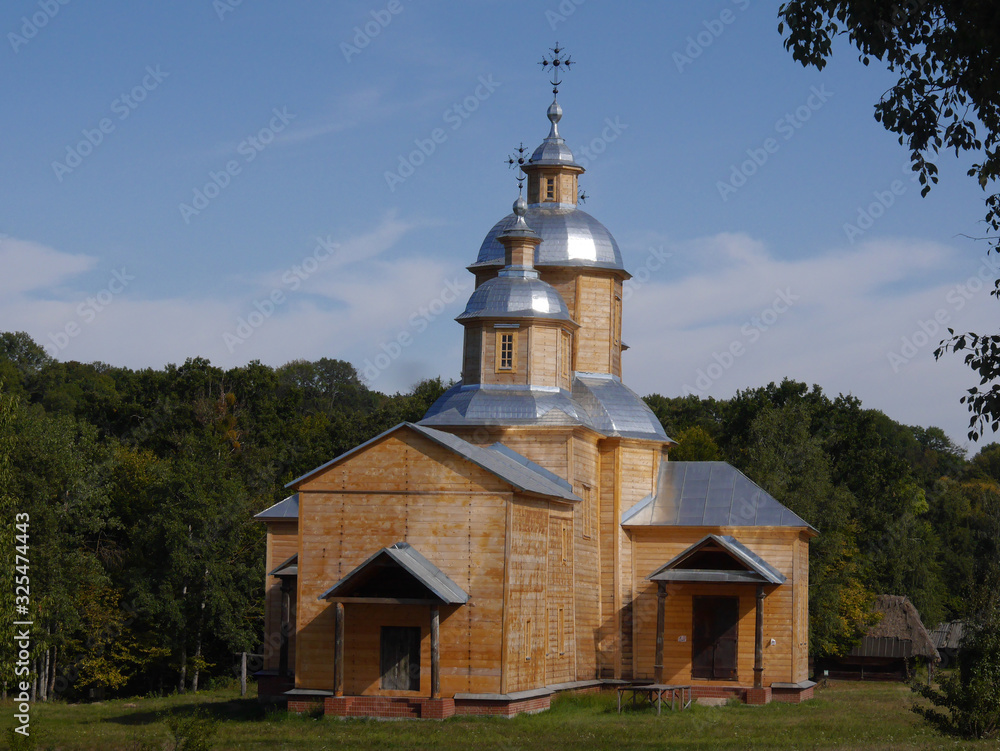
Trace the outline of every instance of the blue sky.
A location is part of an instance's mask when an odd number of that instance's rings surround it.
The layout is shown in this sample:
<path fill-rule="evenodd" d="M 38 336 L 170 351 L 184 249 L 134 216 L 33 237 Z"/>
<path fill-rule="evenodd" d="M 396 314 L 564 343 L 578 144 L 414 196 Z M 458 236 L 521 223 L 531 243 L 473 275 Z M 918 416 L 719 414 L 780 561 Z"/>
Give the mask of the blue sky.
<path fill-rule="evenodd" d="M 0 9 L 0 82 L 7 102 L 0 115 L 0 328 L 27 331 L 56 358 L 152 368 L 200 355 L 225 368 L 257 359 L 272 365 L 324 356 L 349 360 L 381 391 L 404 390 L 423 377 L 458 378 L 461 340 L 457 316 L 473 286 L 468 266 L 489 228 L 510 210 L 517 187 L 503 160 L 521 140 L 531 149 L 546 135 L 550 87 L 538 61 L 558 40 L 577 61 L 561 86 L 562 134 L 588 168 L 580 183 L 589 196 L 585 208 L 613 231 L 634 279 L 624 308 L 625 381 L 641 394 L 693 392 L 722 397 L 787 376 L 855 396 L 904 423 L 939 426 L 964 445 L 968 414 L 957 398 L 977 381 L 956 356 L 935 363 L 932 352 L 945 326 L 991 332 L 997 320 L 985 243 L 968 239 L 982 234 L 983 194 L 965 174 L 972 157 L 940 156 L 941 183 L 924 199 L 909 176 L 906 150 L 872 118 L 873 105 L 894 78 L 842 45 L 824 72 L 801 68 L 784 50 L 776 28 L 778 3 L 744 0 L 689 3 L 529 2 L 266 2 L 259 0 L 126 4 L 16 0 Z"/>

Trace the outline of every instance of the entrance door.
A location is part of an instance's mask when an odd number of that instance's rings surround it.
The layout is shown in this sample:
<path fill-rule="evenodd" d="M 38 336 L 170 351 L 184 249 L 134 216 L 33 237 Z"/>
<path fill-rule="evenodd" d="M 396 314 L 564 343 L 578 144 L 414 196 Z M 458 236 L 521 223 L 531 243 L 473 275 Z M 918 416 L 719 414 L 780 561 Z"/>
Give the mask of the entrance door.
<path fill-rule="evenodd" d="M 692 654 L 692 677 L 704 679 L 737 680 L 737 656 L 739 605 L 739 597 L 693 597 Z"/>
<path fill-rule="evenodd" d="M 398 627 L 382 626 L 381 631 L 381 688 L 385 690 L 405 690 L 418 691 L 420 687 L 420 637 L 421 629 L 417 627 Z"/>

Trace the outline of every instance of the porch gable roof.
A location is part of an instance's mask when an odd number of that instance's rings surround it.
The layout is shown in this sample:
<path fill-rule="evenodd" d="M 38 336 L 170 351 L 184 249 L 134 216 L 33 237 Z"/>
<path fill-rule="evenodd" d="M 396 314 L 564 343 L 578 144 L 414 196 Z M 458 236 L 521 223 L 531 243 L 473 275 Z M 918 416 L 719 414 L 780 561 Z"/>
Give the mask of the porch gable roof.
<path fill-rule="evenodd" d="M 334 601 L 376 602 L 395 601 L 400 604 L 413 603 L 465 605 L 469 598 L 468 594 L 432 563 L 406 542 L 398 542 L 390 546 L 377 551 L 317 598 Z M 394 579 L 389 585 L 389 591 L 373 594 L 369 587 L 387 576 Z M 402 582 L 413 589 L 417 597 L 400 597 L 398 592 L 391 591 L 394 584 L 397 588 Z"/>
<path fill-rule="evenodd" d="M 762 558 L 731 536 L 722 536 L 711 534 L 691 546 L 651 573 L 646 579 L 652 581 L 712 582 L 725 583 L 755 583 L 767 585 L 781 585 L 787 580 L 783 574 Z M 696 556 L 700 553 L 713 554 L 727 556 L 730 560 L 725 567 L 700 565 L 701 561 Z"/>

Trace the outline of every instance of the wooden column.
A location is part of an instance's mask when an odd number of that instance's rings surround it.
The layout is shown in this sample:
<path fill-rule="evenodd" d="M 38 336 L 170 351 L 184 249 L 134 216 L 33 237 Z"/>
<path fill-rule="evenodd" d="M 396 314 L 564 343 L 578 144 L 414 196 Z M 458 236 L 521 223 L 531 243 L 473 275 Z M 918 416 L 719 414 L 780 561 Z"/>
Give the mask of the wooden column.
<path fill-rule="evenodd" d="M 334 664 L 334 690 L 335 696 L 344 696 L 344 643 L 345 619 L 344 604 L 338 601 L 335 605 L 335 641 Z"/>
<path fill-rule="evenodd" d="M 763 585 L 758 585 L 756 595 L 755 653 L 754 674 L 754 688 L 763 688 L 763 603 L 765 595 Z"/>
<path fill-rule="evenodd" d="M 431 639 L 431 698 L 436 699 L 440 698 L 439 638 L 439 606 L 435 604 L 431 606 L 431 629 L 430 633 Z"/>
<path fill-rule="evenodd" d="M 657 613 L 654 670 L 654 679 L 657 684 L 663 683 L 663 657 L 665 613 L 666 587 L 665 582 L 657 582 Z"/>
<path fill-rule="evenodd" d="M 280 635 L 281 636 L 279 658 L 279 676 L 286 677 L 288 673 L 288 662 L 290 622 L 290 596 L 291 582 L 289 577 L 282 577 L 281 582 L 281 612 Z"/>

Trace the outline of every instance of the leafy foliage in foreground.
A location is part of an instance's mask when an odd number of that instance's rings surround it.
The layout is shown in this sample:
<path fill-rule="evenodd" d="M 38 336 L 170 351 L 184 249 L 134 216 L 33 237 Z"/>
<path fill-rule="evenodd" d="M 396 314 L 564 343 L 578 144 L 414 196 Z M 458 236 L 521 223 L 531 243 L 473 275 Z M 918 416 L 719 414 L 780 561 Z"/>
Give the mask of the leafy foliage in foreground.
<path fill-rule="evenodd" d="M 953 150 L 956 156 L 967 152 L 980 161 L 969 166 L 968 173 L 987 194 L 985 224 L 991 252 L 1000 251 L 1000 193 L 993 191 L 1000 172 L 1000 70 L 994 62 L 1000 57 L 1000 18 L 995 3 L 956 0 L 790 0 L 781 6 L 779 32 L 786 33 L 785 46 L 801 64 L 822 69 L 832 54 L 834 37 L 846 35 L 866 67 L 875 58 L 900 77 L 875 106 L 875 119 L 909 148 L 911 165 L 926 195 L 938 180 L 937 155 L 942 149 Z M 934 353 L 938 358 L 948 351 L 965 352 L 965 362 L 981 379 L 961 400 L 971 410 L 969 438 L 978 439 L 988 424 L 995 432 L 1000 425 L 1000 334 L 956 333 L 949 329 L 952 336 Z M 1000 297 L 1000 279 L 991 294 Z"/>

